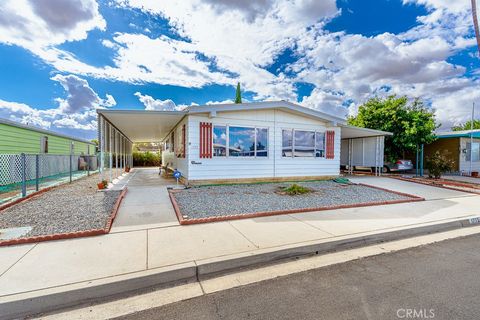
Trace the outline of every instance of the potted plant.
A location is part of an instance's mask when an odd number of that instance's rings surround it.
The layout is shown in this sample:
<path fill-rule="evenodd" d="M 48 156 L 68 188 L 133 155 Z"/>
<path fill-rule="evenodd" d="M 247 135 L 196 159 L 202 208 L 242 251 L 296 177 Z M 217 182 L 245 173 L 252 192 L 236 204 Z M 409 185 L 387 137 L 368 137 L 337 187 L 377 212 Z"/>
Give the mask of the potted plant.
<path fill-rule="evenodd" d="M 97 183 L 97 186 L 99 190 L 101 190 L 106 189 L 108 185 L 108 181 L 106 180 L 102 180 L 101 182 Z"/>

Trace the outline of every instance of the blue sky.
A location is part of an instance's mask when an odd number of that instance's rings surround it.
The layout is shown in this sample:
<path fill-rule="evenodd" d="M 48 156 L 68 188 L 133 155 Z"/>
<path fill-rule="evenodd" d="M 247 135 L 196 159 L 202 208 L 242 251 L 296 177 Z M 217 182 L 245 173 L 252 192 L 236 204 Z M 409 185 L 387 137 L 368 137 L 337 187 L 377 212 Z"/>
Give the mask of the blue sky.
<path fill-rule="evenodd" d="M 227 102 L 234 99 L 236 82 L 242 83 L 244 101 L 284 99 L 339 116 L 354 114 L 360 104 L 375 95 L 404 94 L 412 98 L 420 97 L 434 110 L 443 130 L 468 119 L 472 101 L 479 101 L 478 78 L 478 57 L 471 20 L 470 1 L 426 0 L 260 0 L 253 2 L 238 0 L 185 0 L 181 1 L 127 0 L 8 0 L 0 2 L 0 117 L 38 126 L 84 138 L 94 138 L 96 134 L 95 113 L 98 108 L 125 109 L 181 109 L 188 105 Z"/>

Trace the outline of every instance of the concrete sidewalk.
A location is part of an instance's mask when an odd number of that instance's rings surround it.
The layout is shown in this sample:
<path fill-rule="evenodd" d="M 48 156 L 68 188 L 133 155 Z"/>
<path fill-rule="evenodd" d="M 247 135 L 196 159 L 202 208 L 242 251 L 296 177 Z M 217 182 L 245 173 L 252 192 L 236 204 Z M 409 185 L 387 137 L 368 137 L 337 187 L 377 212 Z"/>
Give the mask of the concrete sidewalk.
<path fill-rule="evenodd" d="M 284 252 L 288 249 L 331 243 L 347 243 L 349 239 L 357 239 L 404 230 L 463 220 L 479 216 L 480 196 L 467 193 L 428 186 L 386 178 L 372 177 L 355 177 L 350 180 L 424 197 L 426 201 L 400 204 L 303 213 L 185 226 L 179 226 L 169 202 L 165 185 L 171 182 L 152 178 L 152 172 L 138 170 L 128 183 L 129 190 L 123 203 L 117 220 L 110 234 L 101 236 L 14 246 L 0 248 L 0 304 L 28 298 L 86 287 L 90 287 L 124 279 L 132 279 L 155 275 L 170 271 L 180 275 L 179 271 L 196 274 L 201 266 L 206 273 L 218 271 L 210 264 L 248 257 L 253 261 L 263 253 Z M 152 183 L 146 186 L 140 182 L 146 179 Z M 151 212 L 145 219 L 140 219 L 145 212 Z"/>

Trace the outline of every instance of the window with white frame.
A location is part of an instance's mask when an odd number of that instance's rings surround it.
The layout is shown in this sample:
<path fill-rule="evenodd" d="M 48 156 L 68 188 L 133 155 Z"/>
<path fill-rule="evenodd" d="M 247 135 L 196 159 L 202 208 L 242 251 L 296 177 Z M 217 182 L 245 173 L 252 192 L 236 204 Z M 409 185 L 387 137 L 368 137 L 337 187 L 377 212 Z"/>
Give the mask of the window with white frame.
<path fill-rule="evenodd" d="M 469 161 L 476 162 L 480 161 L 480 143 L 476 143 L 475 141 L 472 145 L 470 142 L 467 142 L 466 147 L 466 161 Z"/>
<path fill-rule="evenodd" d="M 312 157 L 318 158 L 325 157 L 325 133 L 321 132 L 302 130 L 288 129 L 284 129 L 282 132 L 282 157 Z"/>
<path fill-rule="evenodd" d="M 213 129 L 213 156 L 219 157 L 226 156 L 227 148 L 227 127 L 225 126 L 214 126 Z"/>
<path fill-rule="evenodd" d="M 226 156 L 231 157 L 268 157 L 268 128 L 218 125 L 213 125 L 213 155 L 217 157 L 222 157 Z"/>

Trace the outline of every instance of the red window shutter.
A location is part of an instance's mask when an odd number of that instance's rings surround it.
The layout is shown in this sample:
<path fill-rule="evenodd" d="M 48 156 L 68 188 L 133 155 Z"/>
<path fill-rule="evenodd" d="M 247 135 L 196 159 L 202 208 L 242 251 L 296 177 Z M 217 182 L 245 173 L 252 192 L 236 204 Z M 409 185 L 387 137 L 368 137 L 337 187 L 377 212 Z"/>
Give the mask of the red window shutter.
<path fill-rule="evenodd" d="M 183 124 L 182 129 L 182 158 L 185 158 L 186 156 L 186 126 L 187 125 Z"/>
<path fill-rule="evenodd" d="M 326 159 L 334 159 L 335 156 L 334 152 L 335 146 L 335 131 L 326 131 Z"/>
<path fill-rule="evenodd" d="M 212 123 L 200 122 L 200 158 L 212 158 Z"/>

